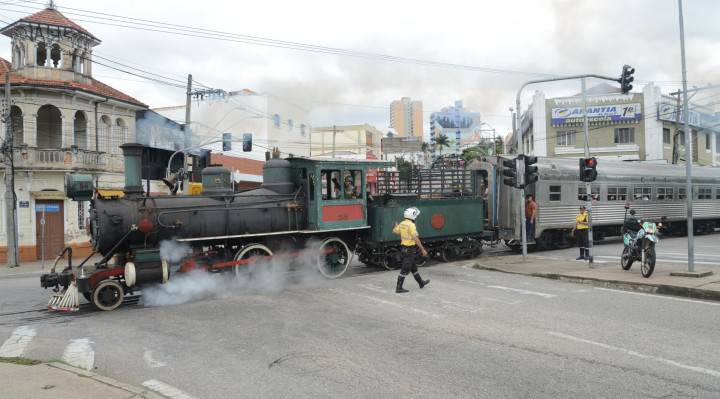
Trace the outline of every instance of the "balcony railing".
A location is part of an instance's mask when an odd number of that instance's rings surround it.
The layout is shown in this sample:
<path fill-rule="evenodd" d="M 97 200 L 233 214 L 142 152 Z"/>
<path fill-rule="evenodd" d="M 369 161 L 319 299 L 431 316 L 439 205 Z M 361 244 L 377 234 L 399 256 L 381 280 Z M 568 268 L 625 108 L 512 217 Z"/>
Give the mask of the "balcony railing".
<path fill-rule="evenodd" d="M 17 169 L 42 170 L 74 170 L 97 171 L 112 171 L 109 169 L 117 169 L 116 162 L 107 162 L 110 157 L 107 153 L 81 149 L 74 146 L 70 148 L 54 149 L 41 149 L 24 145 L 13 148 L 14 166 Z M 122 163 L 118 171 L 123 171 Z"/>

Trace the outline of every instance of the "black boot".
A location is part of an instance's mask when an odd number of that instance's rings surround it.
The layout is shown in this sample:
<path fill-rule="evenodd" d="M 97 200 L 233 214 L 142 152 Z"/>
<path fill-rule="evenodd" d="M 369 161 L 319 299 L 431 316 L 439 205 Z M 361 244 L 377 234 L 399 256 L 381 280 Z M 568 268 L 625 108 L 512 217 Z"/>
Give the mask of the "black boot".
<path fill-rule="evenodd" d="M 580 248 L 580 256 L 575 260 L 585 260 L 585 250 L 584 248 Z"/>
<path fill-rule="evenodd" d="M 430 280 L 422 280 L 421 275 L 420 277 L 419 273 L 415 273 L 414 276 L 415 279 L 419 285 L 420 288 L 422 289 L 425 285 L 429 284 Z"/>
<path fill-rule="evenodd" d="M 404 289 L 403 290 L 403 285 L 405 277 L 401 275 L 398 277 L 396 289 L 396 293 L 405 293 L 409 292 L 408 290 Z"/>

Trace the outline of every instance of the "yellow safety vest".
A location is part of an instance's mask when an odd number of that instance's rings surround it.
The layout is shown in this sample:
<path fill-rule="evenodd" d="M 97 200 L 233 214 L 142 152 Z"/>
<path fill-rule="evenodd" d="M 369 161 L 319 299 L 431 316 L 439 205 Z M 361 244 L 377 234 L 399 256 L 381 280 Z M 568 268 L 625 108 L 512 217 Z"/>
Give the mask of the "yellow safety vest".
<path fill-rule="evenodd" d="M 412 238 L 418 236 L 416 228 L 415 223 L 408 219 L 406 219 L 397 226 L 397 230 L 401 236 L 401 244 L 404 246 L 414 246 L 416 241 Z"/>

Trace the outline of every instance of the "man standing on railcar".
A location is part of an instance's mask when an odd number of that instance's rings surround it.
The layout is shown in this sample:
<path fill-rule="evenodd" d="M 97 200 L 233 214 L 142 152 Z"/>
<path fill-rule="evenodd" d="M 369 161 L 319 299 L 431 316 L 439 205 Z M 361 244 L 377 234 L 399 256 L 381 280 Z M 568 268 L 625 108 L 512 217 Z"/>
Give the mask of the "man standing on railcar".
<path fill-rule="evenodd" d="M 409 291 L 403 288 L 403 284 L 406 276 L 412 271 L 414 277 L 421 289 L 431 281 L 420 278 L 414 256 L 414 246 L 417 245 L 422 252 L 423 257 L 427 257 L 427 253 L 420 240 L 415 225 L 415 221 L 420 212 L 416 207 L 412 207 L 405 210 L 404 214 L 405 220 L 399 224 L 396 224 L 392 232 L 401 236 L 401 245 L 402 265 L 400 273 L 397 280 L 396 293 L 405 293 Z"/>
<path fill-rule="evenodd" d="M 580 206 L 580 212 L 575 219 L 575 223 L 570 236 L 574 236 L 577 229 L 577 244 L 580 249 L 580 256 L 575 260 L 590 260 L 589 253 L 588 226 L 588 217 L 586 213 L 586 206 Z"/>

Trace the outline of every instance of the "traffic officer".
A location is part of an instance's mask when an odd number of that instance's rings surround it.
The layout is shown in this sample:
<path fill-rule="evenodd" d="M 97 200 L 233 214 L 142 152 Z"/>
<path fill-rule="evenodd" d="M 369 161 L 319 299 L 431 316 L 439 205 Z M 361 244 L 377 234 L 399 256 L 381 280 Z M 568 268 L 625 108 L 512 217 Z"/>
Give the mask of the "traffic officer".
<path fill-rule="evenodd" d="M 422 244 L 419 238 L 415 224 L 415 221 L 420 212 L 416 207 L 412 207 L 405 210 L 404 215 L 405 219 L 400 224 L 396 224 L 392 232 L 401 236 L 401 245 L 402 265 L 400 273 L 397 280 L 396 293 L 405 293 L 409 291 L 403 288 L 403 284 L 406 276 L 411 272 L 421 289 L 431 281 L 420 278 L 414 256 L 414 246 L 417 245 L 422 252 L 423 257 L 427 257 L 427 253 Z"/>
<path fill-rule="evenodd" d="M 590 260 L 589 249 L 588 229 L 589 225 L 588 220 L 588 216 L 586 213 L 586 206 L 580 206 L 580 213 L 576 217 L 574 226 L 571 233 L 571 236 L 575 235 L 577 229 L 577 244 L 580 249 L 580 256 L 575 260 Z"/>

